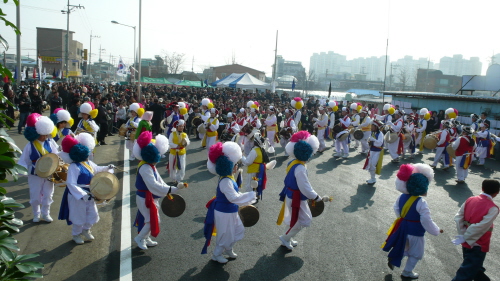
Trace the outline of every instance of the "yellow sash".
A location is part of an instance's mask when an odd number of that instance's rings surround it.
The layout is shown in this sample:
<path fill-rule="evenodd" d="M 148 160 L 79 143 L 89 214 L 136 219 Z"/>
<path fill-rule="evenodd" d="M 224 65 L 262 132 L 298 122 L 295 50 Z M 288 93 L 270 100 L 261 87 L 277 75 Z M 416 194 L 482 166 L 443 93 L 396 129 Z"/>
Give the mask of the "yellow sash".
<path fill-rule="evenodd" d="M 85 162 L 81 162 L 82 165 L 88 170 L 89 170 L 89 172 L 93 175 L 94 175 L 94 171 L 92 167 L 88 164 Z"/>
<path fill-rule="evenodd" d="M 182 132 L 181 134 L 181 138 L 180 140 L 177 133 L 178 132 L 172 132 L 173 136 L 173 143 L 177 144 L 179 148 L 180 146 L 181 148 L 181 139 L 185 138 L 187 138 L 187 137 L 186 133 Z M 181 149 L 174 148 L 170 149 L 170 153 L 174 155 L 182 155 L 186 154 L 186 150 L 184 147 Z"/>
<path fill-rule="evenodd" d="M 390 227 L 386 234 L 389 235 L 393 232 L 392 231 L 399 220 L 403 219 L 407 214 L 411 206 L 412 206 L 416 199 L 417 199 L 421 196 L 411 196 L 404 205 L 400 213 L 400 217 L 396 219 Z M 382 248 L 385 246 L 386 242 L 384 242 L 381 247 Z"/>
<path fill-rule="evenodd" d="M 204 136 L 203 140 L 202 141 L 202 147 L 206 147 L 206 141 L 207 137 L 210 137 L 217 136 L 217 131 L 211 132 L 207 131 Z M 209 123 L 214 124 L 212 125 L 216 125 L 217 120 L 215 117 L 214 119 L 211 123 L 209 118 Z M 203 126 L 205 126 L 204 123 Z"/>
<path fill-rule="evenodd" d="M 361 130 L 364 131 L 371 131 L 371 124 L 366 125 L 368 126 L 362 127 L 361 126 Z M 367 116 L 363 119 L 362 123 L 365 123 L 366 119 L 368 116 Z"/>
<path fill-rule="evenodd" d="M 41 156 L 43 156 L 47 154 L 48 154 L 48 152 L 43 146 L 40 142 L 35 140 L 35 141 L 32 142 L 34 146 Z"/>
<path fill-rule="evenodd" d="M 263 158 L 261 149 L 258 147 L 254 147 L 256 148 L 253 148 L 256 152 L 257 155 L 253 163 L 249 165 L 247 169 L 247 173 L 258 173 L 260 164 L 263 163 Z"/>
<path fill-rule="evenodd" d="M 282 204 L 282 205 L 277 221 L 277 225 L 281 225 L 284 219 L 285 205 L 286 200 L 287 200 L 285 195 L 285 199 Z M 295 159 L 289 164 L 286 170 L 287 174 L 294 165 L 299 164 L 306 166 L 305 165 L 306 162 Z"/>
<path fill-rule="evenodd" d="M 90 132 L 94 132 L 94 131 L 90 125 L 87 120 L 81 120 L 83 121 L 82 123 L 86 131 Z"/>
<path fill-rule="evenodd" d="M 377 163 L 375 172 L 377 175 L 381 175 L 382 164 L 383 164 L 384 149 L 381 149 L 379 156 L 378 162 Z"/>

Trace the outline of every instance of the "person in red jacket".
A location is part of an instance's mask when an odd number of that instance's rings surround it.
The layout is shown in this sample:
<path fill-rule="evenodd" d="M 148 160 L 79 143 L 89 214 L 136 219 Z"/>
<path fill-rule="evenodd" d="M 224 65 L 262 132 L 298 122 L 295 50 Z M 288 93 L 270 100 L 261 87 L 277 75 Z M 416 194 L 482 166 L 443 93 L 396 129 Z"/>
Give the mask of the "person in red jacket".
<path fill-rule="evenodd" d="M 472 162 L 473 154 L 474 149 L 475 151 L 476 145 L 475 140 L 471 136 L 472 132 L 471 127 L 467 126 L 468 127 L 463 127 L 462 132 L 462 136 L 452 143 L 452 147 L 455 151 L 457 167 L 456 168 L 457 178 L 456 183 L 464 183 L 468 175 L 468 169 Z"/>
<path fill-rule="evenodd" d="M 442 121 L 443 129 L 438 135 L 438 142 L 437 144 L 435 156 L 433 164 L 431 166 L 432 168 L 436 168 L 437 164 L 443 159 L 443 166 L 444 164 L 443 170 L 447 170 L 449 168 L 450 162 L 450 158 L 448 153 L 446 149 L 450 141 L 450 134 L 449 130 L 451 123 L 446 120 Z"/>
<path fill-rule="evenodd" d="M 489 251 L 490 241 L 493 229 L 493 222 L 499 214 L 499 208 L 492 200 L 499 194 L 500 188 L 500 182 L 497 180 L 492 180 L 488 179 L 483 181 L 482 186 L 482 193 L 478 196 L 474 196 L 467 199 L 455 217 L 458 234 L 452 242 L 456 245 L 462 244 L 463 261 L 455 276 L 451 281 L 480 280 L 490 280 L 486 275 L 483 265 L 487 252 Z"/>

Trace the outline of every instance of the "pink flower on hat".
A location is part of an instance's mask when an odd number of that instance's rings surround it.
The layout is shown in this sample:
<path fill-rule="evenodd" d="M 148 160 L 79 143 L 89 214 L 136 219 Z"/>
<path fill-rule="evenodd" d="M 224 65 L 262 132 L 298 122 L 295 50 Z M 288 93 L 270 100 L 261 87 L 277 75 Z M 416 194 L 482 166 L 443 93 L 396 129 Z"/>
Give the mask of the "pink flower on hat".
<path fill-rule="evenodd" d="M 152 136 L 152 132 L 148 131 L 143 131 L 137 139 L 137 143 L 141 149 L 148 145 L 150 142 L 151 144 Z"/>
<path fill-rule="evenodd" d="M 77 140 L 70 135 L 67 135 L 62 141 L 61 146 L 62 144 L 62 151 L 68 153 L 69 153 L 72 147 L 79 143 Z"/>
<path fill-rule="evenodd" d="M 311 135 L 309 132 L 305 131 L 300 131 L 294 134 L 293 134 L 290 140 L 292 142 L 299 142 L 300 140 L 304 140 L 304 141 L 308 139 Z"/>
<path fill-rule="evenodd" d="M 222 142 L 218 142 L 210 147 L 209 154 L 209 159 L 212 163 L 216 163 L 217 159 L 221 156 L 224 155 L 223 152 L 223 144 Z"/>
<path fill-rule="evenodd" d="M 32 113 L 27 117 L 26 126 L 31 127 L 35 127 L 35 123 L 42 117 L 40 114 L 36 113 Z"/>

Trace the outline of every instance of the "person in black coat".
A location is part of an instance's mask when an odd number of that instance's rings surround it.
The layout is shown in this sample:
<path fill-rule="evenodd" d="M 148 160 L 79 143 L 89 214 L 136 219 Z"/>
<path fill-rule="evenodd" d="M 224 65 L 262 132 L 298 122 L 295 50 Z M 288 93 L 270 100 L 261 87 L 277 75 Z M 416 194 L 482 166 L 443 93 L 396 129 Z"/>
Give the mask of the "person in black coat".
<path fill-rule="evenodd" d="M 147 110 L 149 111 L 153 111 L 152 126 L 152 133 L 155 134 L 161 134 L 161 129 L 160 124 L 164 117 L 165 107 L 162 105 L 158 103 L 158 99 L 154 98 L 154 102 Z"/>
<path fill-rule="evenodd" d="M 43 105 L 43 101 L 41 96 L 39 94 L 38 90 L 34 90 L 33 93 L 33 95 L 31 99 L 32 105 L 32 112 L 42 114 Z"/>
<path fill-rule="evenodd" d="M 21 95 L 16 102 L 18 105 L 20 113 L 19 120 L 18 129 L 18 133 L 21 134 L 22 130 L 26 123 L 27 118 L 31 113 L 31 101 L 28 95 L 28 92 L 24 89 Z"/>
<path fill-rule="evenodd" d="M 78 99 L 74 99 L 72 102 L 72 104 L 68 110 L 70 114 L 74 121 L 74 123 L 72 127 L 71 128 L 72 131 L 75 132 L 79 123 L 81 118 L 78 117 L 80 104 L 80 100 Z"/>
<path fill-rule="evenodd" d="M 58 92 L 54 92 L 52 97 L 50 100 L 50 114 L 52 114 L 56 108 L 62 108 L 63 101 L 61 97 L 59 97 L 59 93 Z"/>
<path fill-rule="evenodd" d="M 108 114 L 106 108 L 106 104 L 108 103 L 108 99 L 106 98 L 101 98 L 100 103 L 98 107 L 98 114 L 95 120 L 99 125 L 100 128 L 97 137 L 97 141 L 98 141 L 100 145 L 107 145 L 105 142 L 105 137 L 107 136 L 108 132 Z"/>

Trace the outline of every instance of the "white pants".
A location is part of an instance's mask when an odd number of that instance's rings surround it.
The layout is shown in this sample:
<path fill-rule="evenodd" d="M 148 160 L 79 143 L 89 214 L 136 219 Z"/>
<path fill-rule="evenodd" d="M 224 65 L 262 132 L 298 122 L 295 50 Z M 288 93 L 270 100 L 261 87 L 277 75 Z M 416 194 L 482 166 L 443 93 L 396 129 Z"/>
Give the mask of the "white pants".
<path fill-rule="evenodd" d="M 348 139 L 343 140 L 345 141 L 340 141 L 338 138 L 335 142 L 336 150 L 337 155 L 341 155 L 341 151 L 343 150 L 343 155 L 346 157 L 348 157 L 349 154 Z"/>
<path fill-rule="evenodd" d="M 312 219 L 312 215 L 308 205 L 307 200 L 301 200 L 300 204 L 300 208 L 298 216 L 298 220 L 297 223 L 299 224 L 303 227 L 308 227 L 311 225 Z M 291 206 L 292 202 L 292 199 L 288 198 L 288 196 L 286 196 L 285 200 L 286 208 L 285 206 L 284 218 L 284 222 L 286 225 L 290 225 L 292 213 L 291 215 L 292 208 Z"/>
<path fill-rule="evenodd" d="M 443 158 L 443 163 L 444 167 L 448 167 L 449 165 L 450 164 L 446 164 L 445 156 L 444 151 L 446 147 L 437 147 L 436 149 L 435 158 L 433 164 L 433 166 L 437 166 L 437 165 Z"/>
<path fill-rule="evenodd" d="M 215 144 L 217 140 L 216 138 L 217 138 L 216 136 L 210 137 L 207 136 L 206 138 L 206 142 L 207 154 L 208 156 L 209 151 L 211 146 Z"/>
<path fill-rule="evenodd" d="M 232 213 L 225 213 L 215 210 L 214 213 L 215 226 L 217 231 L 216 242 L 216 246 L 213 253 L 214 256 L 219 256 L 225 251 L 231 250 L 236 242 L 243 239 L 245 230 L 240 218 L 238 212 Z"/>
<path fill-rule="evenodd" d="M 179 171 L 176 164 L 174 167 L 174 163 L 176 156 L 177 155 L 169 154 L 169 164 L 168 162 L 169 168 L 169 175 L 172 180 L 180 182 L 184 179 L 185 174 L 186 158 L 186 154 L 182 155 L 179 155 L 179 161 L 181 169 Z"/>
<path fill-rule="evenodd" d="M 476 149 L 477 155 L 479 159 L 479 163 L 482 164 L 484 164 L 486 157 L 487 157 L 488 147 L 477 147 Z"/>
<path fill-rule="evenodd" d="M 463 156 L 457 156 L 456 159 L 456 164 L 457 162 L 456 168 L 457 180 L 462 181 L 463 181 L 467 178 L 468 174 L 468 169 L 463 169 L 465 168 L 460 167 L 460 163 L 461 163 L 463 157 L 466 157 L 466 155 L 461 155 Z"/>
<path fill-rule="evenodd" d="M 244 151 L 244 155 L 247 156 L 248 156 L 251 151 L 253 147 L 253 141 L 247 136 L 245 136 Z"/>
<path fill-rule="evenodd" d="M 377 179 L 375 177 L 376 167 L 379 160 L 380 155 L 380 151 L 369 151 L 369 160 L 367 167 L 365 168 L 370 174 L 371 179 L 373 180 Z"/>
<path fill-rule="evenodd" d="M 77 200 L 72 194 L 68 194 L 69 219 L 73 224 L 72 235 L 78 235 L 82 233 L 82 229 L 87 230 L 91 228 L 93 224 L 98 223 L 99 219 L 98 211 L 94 199 L 88 200 L 82 200 L 84 199 Z"/>
<path fill-rule="evenodd" d="M 419 133 L 417 133 L 415 143 L 416 147 L 416 151 L 418 149 L 420 151 L 424 151 L 422 150 L 424 149 L 420 150 L 420 144 L 422 140 L 423 134 L 423 132 Z"/>
<path fill-rule="evenodd" d="M 323 151 L 326 147 L 325 140 L 325 129 L 318 129 L 317 133 L 317 137 L 319 141 L 319 151 Z"/>
<path fill-rule="evenodd" d="M 136 204 L 138 209 L 144 217 L 144 221 L 145 223 L 149 223 L 150 221 L 150 209 L 146 207 L 146 199 L 136 195 Z M 156 205 L 158 211 L 160 208 L 159 203 L 159 199 L 161 198 L 155 198 L 153 200 L 155 205 Z M 160 223 L 160 217 L 158 213 L 158 219 Z"/>
<path fill-rule="evenodd" d="M 277 133 L 273 130 L 265 132 L 267 133 L 267 137 L 269 141 L 270 145 L 270 146 L 275 147 L 275 134 Z"/>
<path fill-rule="evenodd" d="M 361 140 L 362 152 L 366 152 L 366 153 L 370 150 L 368 142 L 368 140 L 371 135 L 371 131 L 363 131 L 363 138 Z"/>
<path fill-rule="evenodd" d="M 129 151 L 129 156 L 131 159 L 135 159 L 135 157 L 133 153 L 133 151 L 134 141 L 128 140 L 126 140 L 126 147 Z"/>
<path fill-rule="evenodd" d="M 354 133 L 350 134 L 351 143 L 354 142 L 354 146 L 357 147 L 360 145 L 360 140 L 357 140 L 354 138 L 354 134 L 352 134 Z"/>
<path fill-rule="evenodd" d="M 410 155 L 414 155 L 413 154 L 412 150 L 410 146 L 412 142 L 411 140 L 403 143 L 404 147 L 403 153 L 404 155 L 407 151 Z"/>
<path fill-rule="evenodd" d="M 399 156 L 397 152 L 398 152 L 399 140 L 399 136 L 398 138 L 395 142 L 391 143 L 387 143 L 387 146 L 390 154 L 393 160 L 398 158 Z"/>
<path fill-rule="evenodd" d="M 50 206 L 53 202 L 54 184 L 46 179 L 35 175 L 28 175 L 28 181 L 30 196 L 30 203 L 32 207 L 32 211 L 34 216 L 36 217 L 40 215 L 40 204 L 41 206 L 42 215 L 50 215 Z"/>
<path fill-rule="evenodd" d="M 257 176 L 257 173 L 247 173 L 245 172 L 246 179 L 245 180 L 244 188 L 245 192 L 249 192 L 254 190 L 253 189 L 251 186 L 252 178 Z"/>

